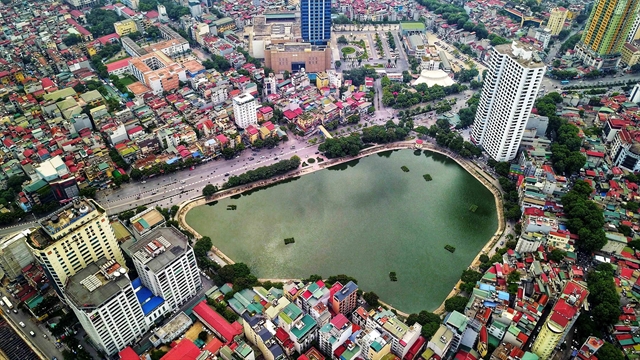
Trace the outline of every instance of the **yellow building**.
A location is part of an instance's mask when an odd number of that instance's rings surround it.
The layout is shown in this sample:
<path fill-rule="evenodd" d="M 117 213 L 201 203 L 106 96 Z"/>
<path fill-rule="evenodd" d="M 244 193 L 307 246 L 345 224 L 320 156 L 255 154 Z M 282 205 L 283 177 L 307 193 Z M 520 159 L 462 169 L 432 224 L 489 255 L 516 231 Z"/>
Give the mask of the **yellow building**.
<path fill-rule="evenodd" d="M 115 32 L 120 36 L 125 36 L 138 31 L 137 26 L 135 21 L 131 19 L 125 19 L 127 20 L 119 21 L 114 23 Z"/>
<path fill-rule="evenodd" d="M 621 51 L 621 62 L 627 66 L 632 66 L 636 64 L 640 58 L 640 49 L 633 45 L 629 43 L 625 43 Z"/>
<path fill-rule="evenodd" d="M 539 356 L 540 360 L 549 360 L 554 350 L 567 330 L 572 327 L 579 315 L 582 304 L 590 293 L 585 286 L 573 281 L 569 281 L 565 286 L 560 296 L 540 330 L 539 334 L 532 347 L 532 352 Z"/>
<path fill-rule="evenodd" d="M 326 72 L 320 72 L 322 73 L 318 73 L 316 79 L 316 86 L 318 89 L 322 89 L 324 87 L 329 87 L 330 81 L 329 83 L 329 78 Z"/>
<path fill-rule="evenodd" d="M 90 263 L 102 258 L 112 259 L 124 265 L 124 259 L 113 230 L 109 223 L 106 211 L 93 200 L 85 199 L 79 199 L 70 203 L 54 214 L 39 221 L 40 227 L 28 235 L 27 244 L 36 259 L 54 281 L 57 290 L 64 289 L 67 279 L 86 267 Z"/>
<path fill-rule="evenodd" d="M 391 341 L 385 343 L 384 340 L 382 343 L 375 341 L 369 346 L 368 353 L 368 358 L 371 360 L 380 360 L 388 354 L 390 353 L 391 347 Z"/>
<path fill-rule="evenodd" d="M 558 7 L 551 10 L 549 19 L 546 27 L 549 28 L 552 36 L 557 36 L 562 30 L 567 17 L 569 11 L 562 7 Z"/>

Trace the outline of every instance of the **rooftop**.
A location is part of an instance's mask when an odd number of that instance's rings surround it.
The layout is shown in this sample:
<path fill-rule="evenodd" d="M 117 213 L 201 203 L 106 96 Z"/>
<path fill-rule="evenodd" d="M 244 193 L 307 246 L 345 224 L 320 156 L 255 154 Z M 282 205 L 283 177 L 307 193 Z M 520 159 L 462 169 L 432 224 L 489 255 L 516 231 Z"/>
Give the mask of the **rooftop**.
<path fill-rule="evenodd" d="M 509 44 L 504 44 L 495 46 L 494 49 L 500 53 L 508 56 L 517 62 L 523 67 L 534 68 L 543 67 L 545 66 L 539 57 L 535 54 L 535 50 L 533 46 L 523 43 L 519 41 L 514 41 Z"/>
<path fill-rule="evenodd" d="M 95 201 L 82 198 L 73 201 L 68 204 L 55 213 L 40 220 L 39 223 L 42 227 L 30 234 L 30 241 L 33 247 L 41 249 L 50 245 L 63 236 L 84 225 L 95 218 L 99 214 L 93 210 L 103 213 L 104 211 Z"/>
<path fill-rule="evenodd" d="M 186 251 L 188 246 L 188 239 L 182 232 L 172 227 L 161 227 L 155 229 L 146 235 L 141 240 L 129 245 L 125 250 L 127 254 L 150 269 L 152 271 L 157 272 L 163 269 Z"/>
<path fill-rule="evenodd" d="M 131 286 L 130 280 L 126 275 L 127 269 L 114 260 L 109 260 L 102 257 L 99 261 L 91 263 L 74 275 L 69 278 L 65 288 L 65 292 L 68 299 L 74 303 L 79 308 L 93 308 L 98 307 L 103 303 L 122 290 Z"/>

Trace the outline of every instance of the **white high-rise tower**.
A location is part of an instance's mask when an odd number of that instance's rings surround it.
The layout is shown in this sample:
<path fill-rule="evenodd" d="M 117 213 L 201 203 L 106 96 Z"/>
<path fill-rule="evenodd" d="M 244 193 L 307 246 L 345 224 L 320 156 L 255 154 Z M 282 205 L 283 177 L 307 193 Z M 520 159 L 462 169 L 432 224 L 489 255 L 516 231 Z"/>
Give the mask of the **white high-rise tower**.
<path fill-rule="evenodd" d="M 243 129 L 252 124 L 257 124 L 256 102 L 253 96 L 247 93 L 244 93 L 240 95 L 233 98 L 233 106 L 235 121 L 238 127 L 243 128 Z"/>
<path fill-rule="evenodd" d="M 542 80 L 545 70 L 545 65 L 535 54 L 530 46 L 515 41 L 511 44 L 499 45 L 493 48 L 489 60 L 488 73 L 484 81 L 481 97 L 474 122 L 471 136 L 471 140 L 482 147 L 495 161 L 507 161 L 515 158 L 528 119 Z"/>

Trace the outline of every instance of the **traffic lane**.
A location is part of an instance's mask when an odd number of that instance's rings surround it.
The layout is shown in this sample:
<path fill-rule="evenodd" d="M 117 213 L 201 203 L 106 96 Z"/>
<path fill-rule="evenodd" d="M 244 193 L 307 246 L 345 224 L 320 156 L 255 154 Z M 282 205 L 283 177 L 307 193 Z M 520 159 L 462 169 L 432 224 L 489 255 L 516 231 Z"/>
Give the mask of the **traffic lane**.
<path fill-rule="evenodd" d="M 54 343 L 55 340 L 48 331 L 43 329 L 36 325 L 31 317 L 19 309 L 16 313 L 3 307 L 3 310 L 7 316 L 22 333 L 28 341 L 29 341 L 43 353 L 48 356 L 54 356 L 61 358 L 62 355 L 59 349 L 57 349 Z M 13 304 L 17 302 L 17 300 L 10 296 L 3 290 L 3 296 L 7 296 Z M 25 327 L 20 327 L 20 322 L 25 323 Z M 47 339 L 43 338 L 43 334 L 47 334 Z M 34 332 L 35 336 L 30 335 L 30 331 Z"/>
<path fill-rule="evenodd" d="M 244 164 L 234 169 L 235 164 L 230 165 L 233 167 L 218 168 L 218 173 L 214 176 L 195 178 L 190 183 L 187 179 L 184 184 L 176 184 L 161 193 L 153 194 L 136 198 L 126 198 L 106 203 L 105 206 L 109 214 L 116 214 L 120 212 L 135 208 L 142 205 L 165 204 L 178 204 L 182 202 L 201 195 L 201 190 L 209 183 L 220 186 L 226 181 L 225 173 L 243 173 L 261 166 L 270 165 L 280 160 L 287 158 L 287 159 L 296 154 L 300 156 L 303 161 L 317 151 L 317 146 L 315 145 L 299 150 L 295 150 L 282 154 L 278 154 L 274 153 L 272 157 L 263 159 L 253 164 Z M 282 155 L 282 158 L 276 155 Z"/>

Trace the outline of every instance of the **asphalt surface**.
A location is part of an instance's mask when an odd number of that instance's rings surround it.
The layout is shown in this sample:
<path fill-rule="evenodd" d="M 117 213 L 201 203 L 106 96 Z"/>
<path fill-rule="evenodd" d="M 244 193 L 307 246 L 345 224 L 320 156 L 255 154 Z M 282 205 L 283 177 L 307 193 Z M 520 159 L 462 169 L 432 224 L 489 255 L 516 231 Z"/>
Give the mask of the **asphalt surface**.
<path fill-rule="evenodd" d="M 10 310 L 3 305 L 1 309 L 5 312 L 5 317 L 15 325 L 18 330 L 22 332 L 27 340 L 29 341 L 43 353 L 51 358 L 54 356 L 59 359 L 63 359 L 61 351 L 63 348 L 58 349 L 55 345 L 55 338 L 52 337 L 50 332 L 46 329 L 44 324 L 36 324 L 35 320 L 21 310 L 17 309 L 17 314 Z M 19 302 L 15 299 L 4 288 L 1 288 L 0 293 L 8 298 L 16 309 L 15 305 Z M 35 334 L 34 338 L 28 333 L 32 330 Z M 25 327 L 20 327 L 19 322 L 25 323 Z M 43 338 L 46 333 L 47 339 Z"/>

